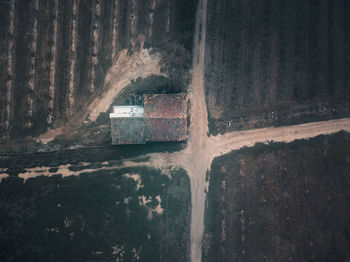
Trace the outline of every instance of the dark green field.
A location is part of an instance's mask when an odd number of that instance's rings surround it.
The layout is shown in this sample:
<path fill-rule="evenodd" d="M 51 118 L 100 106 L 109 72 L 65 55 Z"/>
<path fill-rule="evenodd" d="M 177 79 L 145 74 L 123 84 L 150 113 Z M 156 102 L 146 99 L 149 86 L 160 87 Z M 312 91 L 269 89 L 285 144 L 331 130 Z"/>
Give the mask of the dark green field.
<path fill-rule="evenodd" d="M 1 0 L 0 5 L 0 31 L 2 37 L 0 41 L 0 94 L 0 137 L 8 135 L 12 138 L 16 138 L 43 133 L 52 126 L 56 128 L 63 125 L 72 116 L 67 113 L 69 92 L 68 88 L 70 76 L 69 68 L 72 59 L 77 63 L 74 72 L 74 103 L 72 108 L 75 113 L 85 110 L 92 97 L 99 95 L 103 89 L 104 79 L 106 74 L 113 62 L 112 51 L 114 44 L 116 48 L 116 56 L 122 49 L 128 49 L 128 55 L 139 49 L 140 45 L 138 39 L 141 34 L 145 39 L 144 47 L 162 52 L 163 58 L 162 71 L 170 73 L 171 80 L 184 87 L 183 78 L 188 72 L 190 66 L 193 34 L 196 8 L 198 0 L 156 1 L 154 7 L 152 0 L 142 1 L 136 1 L 122 0 L 112 1 L 90 0 L 78 1 L 76 14 L 77 32 L 77 45 L 74 60 L 71 48 L 72 37 L 73 11 L 74 1 L 58 1 L 56 6 L 54 0 L 39 0 L 37 12 L 34 7 L 35 0 L 15 0 L 14 11 L 14 30 L 13 35 L 9 34 L 10 21 L 9 16 L 10 12 L 11 0 Z M 55 76 L 53 110 L 53 123 L 48 123 L 47 119 L 49 112 L 50 63 L 54 55 L 58 58 L 54 67 Z M 7 97 L 8 93 L 6 83 L 12 79 L 13 84 L 11 96 L 10 130 L 6 130 L 5 126 Z M 34 91 L 28 87 L 32 58 L 35 59 L 34 74 Z M 96 58 L 98 62 L 95 69 L 96 78 L 91 77 L 92 58 Z M 27 113 L 30 107 L 28 98 L 33 99 L 33 116 L 29 117 Z M 9 56 L 9 41 L 13 39 L 13 54 Z M 98 43 L 94 43 L 93 30 L 95 29 L 99 36 Z M 34 22 L 36 18 L 37 24 L 37 39 L 34 38 Z M 114 43 L 112 35 L 114 26 L 118 35 Z M 96 15 L 95 4 L 99 3 L 100 15 Z M 51 50 L 55 37 L 57 41 L 56 51 Z M 32 54 L 31 47 L 34 42 L 37 46 L 36 52 Z M 57 35 L 54 35 L 54 20 L 57 20 Z M 8 73 L 8 63 L 12 64 L 12 75 Z M 88 89 L 92 81 L 95 90 Z M 98 47 L 97 53 L 93 52 L 94 45 Z M 135 21 L 135 29 L 130 28 L 133 21 Z M 28 121 L 33 122 L 31 126 L 24 125 Z"/>
<path fill-rule="evenodd" d="M 206 59 L 206 68 L 205 72 L 207 101 L 209 109 L 210 130 L 212 134 L 223 133 L 230 130 L 306 122 L 350 115 L 350 55 L 350 1 L 346 0 L 331 1 L 327 0 L 260 0 L 208 0 Z"/>
<path fill-rule="evenodd" d="M 344 262 L 350 260 L 349 246 L 350 242 L 350 209 L 349 205 L 350 193 L 350 134 L 343 132 L 330 136 L 321 136 L 308 140 L 296 141 L 290 144 L 274 143 L 267 145 L 257 145 L 253 148 L 248 148 L 214 159 L 209 176 L 210 180 L 205 219 L 205 230 L 203 250 L 203 261 L 234 261 L 238 262 L 285 261 L 315 261 L 319 262 L 340 261 Z"/>
<path fill-rule="evenodd" d="M 57 176 L 51 178 L 45 177 L 30 179 L 24 184 L 22 179 L 11 177 L 0 183 L 0 243 L 0 261 L 185 261 L 189 261 L 190 215 L 190 189 L 189 180 L 186 173 L 181 170 L 173 172 L 167 176 L 154 169 L 142 168 L 133 168 L 113 171 L 100 171 L 75 177 L 62 178 Z M 127 175 L 139 174 L 141 183 L 139 183 Z"/>

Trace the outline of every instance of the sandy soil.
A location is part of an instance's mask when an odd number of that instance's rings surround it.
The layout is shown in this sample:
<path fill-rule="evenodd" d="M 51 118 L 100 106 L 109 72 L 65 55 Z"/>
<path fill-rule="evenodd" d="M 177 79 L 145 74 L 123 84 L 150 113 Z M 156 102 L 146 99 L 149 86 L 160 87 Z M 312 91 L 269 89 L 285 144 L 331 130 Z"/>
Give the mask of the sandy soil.
<path fill-rule="evenodd" d="M 98 97 L 90 104 L 88 109 L 89 115 L 88 117 L 90 121 L 95 122 L 101 112 L 106 112 L 114 99 L 127 85 L 131 84 L 131 81 L 141 78 L 145 78 L 152 75 L 161 75 L 159 63 L 160 59 L 160 55 L 156 53 L 151 55 L 148 49 L 141 49 L 141 52 L 135 53 L 131 56 L 127 56 L 127 50 L 120 51 L 118 58 L 113 64 L 106 76 L 104 86 L 108 86 L 105 92 L 99 97 Z"/>
<path fill-rule="evenodd" d="M 194 46 L 193 67 L 193 76 L 190 88 L 189 96 L 191 103 L 191 125 L 189 130 L 190 138 L 188 146 L 185 150 L 186 160 L 182 159 L 181 153 L 175 154 L 174 163 L 177 165 L 182 163 L 183 167 L 189 174 L 191 181 L 191 201 L 192 205 L 191 214 L 191 262 L 201 261 L 201 249 L 202 237 L 204 229 L 204 220 L 205 189 L 206 185 L 205 181 L 206 173 L 210 166 L 210 162 L 208 158 L 207 149 L 208 119 L 204 88 L 204 75 L 205 39 L 207 4 L 207 0 L 200 1 L 196 20 L 196 30 Z"/>
<path fill-rule="evenodd" d="M 244 146 L 252 146 L 259 142 L 267 142 L 271 141 L 278 142 L 290 142 L 294 140 L 314 137 L 323 134 L 331 134 L 341 130 L 350 131 L 350 118 L 344 118 L 346 119 L 341 119 L 318 122 L 315 122 L 291 126 L 264 128 L 239 132 L 231 132 L 224 135 L 218 135 L 214 137 L 210 137 L 208 140 L 211 150 L 211 155 L 214 157 L 231 152 Z"/>
<path fill-rule="evenodd" d="M 7 174 L 0 174 L 0 184 L 2 180 L 10 176 Z"/>

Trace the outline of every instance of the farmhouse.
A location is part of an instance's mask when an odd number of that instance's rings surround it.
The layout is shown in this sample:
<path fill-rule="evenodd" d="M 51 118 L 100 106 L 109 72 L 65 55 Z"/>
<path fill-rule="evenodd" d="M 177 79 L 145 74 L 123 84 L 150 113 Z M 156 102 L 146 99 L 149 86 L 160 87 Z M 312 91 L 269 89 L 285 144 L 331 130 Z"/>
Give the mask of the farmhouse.
<path fill-rule="evenodd" d="M 186 95 L 182 93 L 177 94 L 149 94 L 143 95 L 142 105 L 114 106 L 111 114 L 110 112 L 111 126 L 111 136 L 113 145 L 124 144 L 144 144 L 150 142 L 181 141 L 186 140 L 187 134 L 187 104 Z"/>

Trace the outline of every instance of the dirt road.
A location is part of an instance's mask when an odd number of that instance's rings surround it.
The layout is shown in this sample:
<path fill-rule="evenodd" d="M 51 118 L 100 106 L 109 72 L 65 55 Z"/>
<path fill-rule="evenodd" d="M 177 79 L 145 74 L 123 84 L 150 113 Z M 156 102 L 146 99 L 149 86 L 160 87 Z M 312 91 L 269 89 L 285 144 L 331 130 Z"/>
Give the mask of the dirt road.
<path fill-rule="evenodd" d="M 190 177 L 191 185 L 191 201 L 192 205 L 191 214 L 191 262 L 201 261 L 201 245 L 204 228 L 204 224 L 205 184 L 206 171 L 210 168 L 210 159 L 208 159 L 207 149 L 208 119 L 204 88 L 204 72 L 205 68 L 204 64 L 205 54 L 206 24 L 207 4 L 207 0 L 200 0 L 196 20 L 196 26 L 193 53 L 193 73 L 192 82 L 189 89 L 189 98 L 191 102 L 191 114 L 190 139 L 187 147 L 184 151 L 187 162 L 176 156 L 180 154 L 174 154 L 174 161 L 175 166 L 181 163 L 183 168 L 187 171 Z"/>
<path fill-rule="evenodd" d="M 266 142 L 270 141 L 279 142 L 290 142 L 294 140 L 314 137 L 323 134 L 331 134 L 341 130 L 350 131 L 350 118 L 344 118 L 346 119 L 341 119 L 318 122 L 315 122 L 291 126 L 264 128 L 245 131 L 228 133 L 224 135 L 219 135 L 214 137 L 210 137 L 208 142 L 211 146 L 212 150 L 211 154 L 215 157 L 241 148 L 245 146 L 250 147 L 259 142 Z"/>

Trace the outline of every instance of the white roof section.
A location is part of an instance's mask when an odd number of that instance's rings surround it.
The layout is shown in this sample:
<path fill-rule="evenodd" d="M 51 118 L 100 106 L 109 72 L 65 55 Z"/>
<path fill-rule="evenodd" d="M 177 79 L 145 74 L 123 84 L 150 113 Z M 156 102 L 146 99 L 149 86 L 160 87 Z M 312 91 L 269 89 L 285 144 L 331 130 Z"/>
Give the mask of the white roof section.
<path fill-rule="evenodd" d="M 128 117 L 126 118 L 135 117 L 144 117 L 144 108 L 141 106 L 131 105 L 129 106 L 113 106 L 112 114 L 111 112 L 110 114 L 110 118 L 115 118 Z"/>

